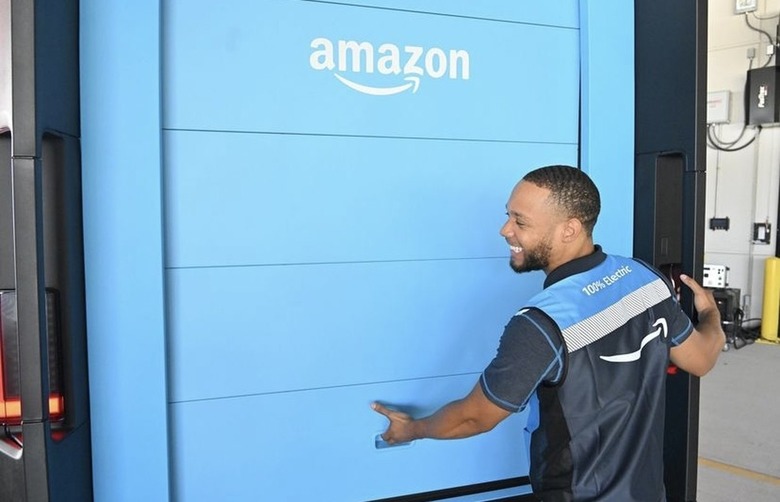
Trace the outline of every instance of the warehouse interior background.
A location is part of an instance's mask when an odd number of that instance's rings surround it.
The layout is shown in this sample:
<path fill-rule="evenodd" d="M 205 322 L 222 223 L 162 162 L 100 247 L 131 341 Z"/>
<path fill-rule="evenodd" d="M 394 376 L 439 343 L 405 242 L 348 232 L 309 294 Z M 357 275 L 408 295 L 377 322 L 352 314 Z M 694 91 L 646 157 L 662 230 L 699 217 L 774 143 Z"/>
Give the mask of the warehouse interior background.
<path fill-rule="evenodd" d="M 754 335 L 762 317 L 766 261 L 778 253 L 778 193 L 780 189 L 780 126 L 771 123 L 746 126 L 746 94 L 748 70 L 765 68 L 772 72 L 777 65 L 780 0 L 715 0 L 708 3 L 708 133 L 705 250 L 704 262 L 715 272 L 725 271 L 724 288 L 742 312 L 745 328 Z M 700 431 L 698 473 L 698 500 L 702 502 L 729 502 L 734 500 L 775 501 L 780 490 L 780 442 L 775 433 L 774 419 L 780 412 L 778 400 L 770 395 L 780 375 L 780 346 L 767 343 L 746 344 L 734 337 L 714 369 L 701 383 Z"/>
<path fill-rule="evenodd" d="M 757 0 L 755 11 L 742 14 L 735 13 L 736 0 L 718 0 L 709 3 L 708 58 L 708 131 L 723 149 L 707 147 L 707 180 L 705 250 L 705 263 L 727 267 L 727 287 L 740 289 L 740 304 L 747 319 L 761 317 L 765 261 L 776 254 L 778 195 L 780 188 L 780 127 L 776 124 L 766 124 L 760 129 L 755 126 L 745 127 L 745 87 L 748 69 L 777 65 L 776 56 L 767 56 L 767 46 L 777 50 L 777 27 L 780 20 L 780 0 Z M 754 238 L 754 224 L 770 226 L 767 242 Z M 710 228 L 711 218 L 728 219 L 728 229 Z M 728 107 L 724 123 L 720 104 L 725 92 L 728 97 Z"/>

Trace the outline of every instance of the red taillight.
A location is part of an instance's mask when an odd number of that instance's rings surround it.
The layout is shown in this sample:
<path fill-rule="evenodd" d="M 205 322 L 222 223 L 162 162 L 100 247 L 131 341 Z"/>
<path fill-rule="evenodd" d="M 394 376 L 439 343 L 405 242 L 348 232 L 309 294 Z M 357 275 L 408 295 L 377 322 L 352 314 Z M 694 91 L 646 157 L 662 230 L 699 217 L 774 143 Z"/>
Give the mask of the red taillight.
<path fill-rule="evenodd" d="M 19 339 L 17 325 L 17 307 L 15 290 L 0 291 L 0 425 L 20 425 L 22 420 L 21 399 L 21 371 L 19 352 Z M 49 381 L 49 420 L 54 421 L 61 420 L 64 416 L 65 404 L 62 391 L 60 372 L 60 352 L 57 296 L 55 291 L 46 290 L 46 324 L 48 343 Z"/>

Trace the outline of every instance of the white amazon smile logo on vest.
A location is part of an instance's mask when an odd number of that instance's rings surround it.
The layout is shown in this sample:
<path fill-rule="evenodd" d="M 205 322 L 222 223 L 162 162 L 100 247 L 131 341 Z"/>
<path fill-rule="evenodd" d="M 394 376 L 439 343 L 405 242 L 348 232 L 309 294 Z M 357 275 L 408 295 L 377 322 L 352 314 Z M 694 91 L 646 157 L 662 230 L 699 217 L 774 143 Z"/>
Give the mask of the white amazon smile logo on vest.
<path fill-rule="evenodd" d="M 313 50 L 308 61 L 312 69 L 322 71 L 332 71 L 334 76 L 343 84 L 354 90 L 368 95 L 381 96 L 393 95 L 409 91 L 416 93 L 420 86 L 422 77 L 469 80 L 470 76 L 470 66 L 469 53 L 464 50 L 446 50 L 435 47 L 427 49 L 420 46 L 406 45 L 402 47 L 389 43 L 383 43 L 376 50 L 371 43 L 344 40 L 332 41 L 326 38 L 320 37 L 312 40 L 310 46 Z M 359 82 L 364 74 L 376 74 L 387 76 L 388 85 L 377 86 Z"/>
<path fill-rule="evenodd" d="M 648 343 L 659 336 L 665 339 L 667 335 L 668 331 L 667 323 L 665 318 L 659 318 L 653 325 L 653 327 L 659 326 L 658 328 L 644 337 L 641 342 L 639 349 L 633 352 L 624 354 L 618 354 L 610 356 L 600 356 L 601 359 L 610 362 L 632 362 L 640 359 L 642 350 Z"/>

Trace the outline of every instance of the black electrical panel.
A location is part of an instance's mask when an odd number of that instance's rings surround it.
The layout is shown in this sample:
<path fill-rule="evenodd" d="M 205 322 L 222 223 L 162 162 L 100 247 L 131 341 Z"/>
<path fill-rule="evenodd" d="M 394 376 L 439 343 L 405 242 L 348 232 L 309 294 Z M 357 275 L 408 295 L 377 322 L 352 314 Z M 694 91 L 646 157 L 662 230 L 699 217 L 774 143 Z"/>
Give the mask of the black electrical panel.
<path fill-rule="evenodd" d="M 769 66 L 769 67 L 753 69 L 747 72 L 747 94 L 746 98 L 747 114 L 747 124 L 752 125 L 772 124 L 780 123 L 780 96 L 778 86 L 779 81 L 778 74 L 778 66 Z"/>
<path fill-rule="evenodd" d="M 642 258 L 656 267 L 671 279 L 676 281 L 681 271 L 683 260 L 683 192 L 686 160 L 683 155 L 678 153 L 638 155 L 636 159 L 635 182 L 635 256 Z"/>
<path fill-rule="evenodd" d="M 706 179 L 706 130 L 707 0 L 635 0 L 635 110 L 634 255 L 657 266 L 674 281 L 682 271 L 701 281 L 705 224 L 704 208 Z M 667 501 L 672 502 L 691 502 L 696 500 L 698 443 L 699 379 L 671 366 L 666 383 L 666 414 L 664 445 L 664 473 Z M 680 288 L 681 306 L 695 320 L 692 294 L 687 288 Z"/>
<path fill-rule="evenodd" d="M 730 218 L 728 217 L 718 218 L 714 217 L 709 220 L 709 228 L 712 230 L 724 230 L 728 231 L 730 227 Z"/>

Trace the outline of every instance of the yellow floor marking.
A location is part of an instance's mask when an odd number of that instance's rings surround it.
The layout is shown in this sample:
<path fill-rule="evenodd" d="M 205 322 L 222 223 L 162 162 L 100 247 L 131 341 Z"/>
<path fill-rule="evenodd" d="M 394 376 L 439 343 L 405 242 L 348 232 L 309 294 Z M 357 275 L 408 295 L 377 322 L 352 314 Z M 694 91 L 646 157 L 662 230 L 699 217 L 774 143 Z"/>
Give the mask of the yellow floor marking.
<path fill-rule="evenodd" d="M 780 486 L 780 478 L 766 474 L 739 467 L 709 459 L 700 457 L 698 459 L 699 466 L 700 465 L 711 468 L 753 480 Z"/>

